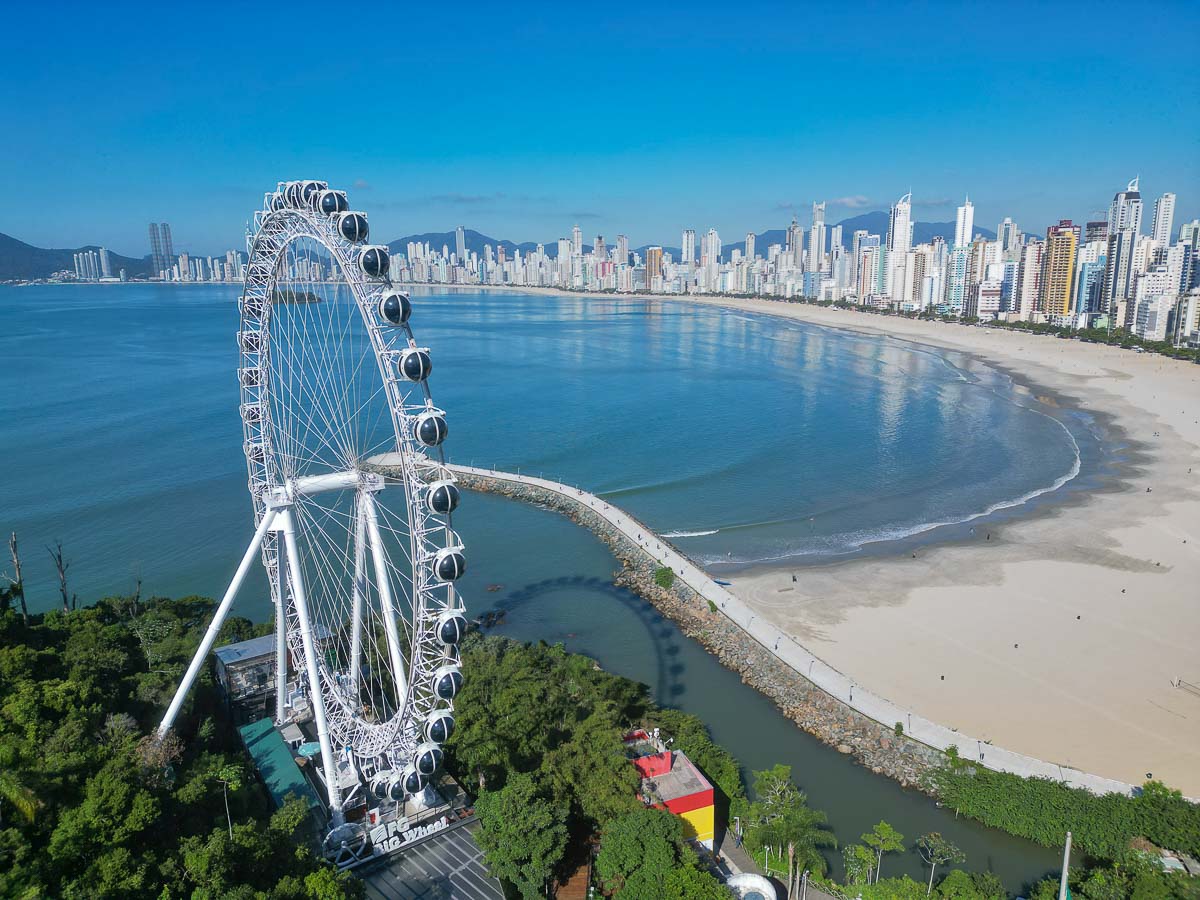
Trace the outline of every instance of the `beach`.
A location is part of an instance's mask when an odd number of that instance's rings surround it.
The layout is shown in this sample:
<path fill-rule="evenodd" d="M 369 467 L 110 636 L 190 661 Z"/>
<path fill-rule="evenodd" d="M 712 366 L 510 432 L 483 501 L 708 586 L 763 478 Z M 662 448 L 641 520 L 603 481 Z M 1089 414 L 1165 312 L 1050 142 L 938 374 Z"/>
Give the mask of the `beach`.
<path fill-rule="evenodd" d="M 989 744 L 1134 785 L 1154 777 L 1192 797 L 1200 797 L 1200 366 L 1152 354 L 995 328 L 973 327 L 768 300 L 621 294 L 621 298 L 703 305 L 781 317 L 962 352 L 1007 373 L 1041 399 L 1084 409 L 1101 421 L 1123 460 L 1096 490 L 1044 495 L 1030 512 L 1000 523 L 981 518 L 969 538 L 936 543 L 902 554 L 871 554 L 825 565 L 764 565 L 721 576 L 750 608 L 851 680 L 905 709 L 985 742 L 959 750 L 969 759 L 985 752 Z M 509 290 L 577 297 L 580 293 L 512 286 Z"/>
<path fill-rule="evenodd" d="M 1129 446 L 1122 475 L 1099 491 L 998 526 L 979 525 L 971 539 L 924 548 L 912 556 L 875 556 L 822 566 L 753 568 L 728 577 L 733 593 L 819 657 L 872 691 L 937 722 L 1030 756 L 1131 783 L 1153 776 L 1191 796 L 1200 796 L 1200 695 L 1187 689 L 1200 681 L 1200 367 L 1155 355 L 998 329 L 959 326 L 772 301 L 686 298 L 683 302 L 715 305 L 899 338 L 966 353 L 1010 372 L 1023 383 L 1104 417 Z M 967 758 L 987 748 L 961 747 Z"/>

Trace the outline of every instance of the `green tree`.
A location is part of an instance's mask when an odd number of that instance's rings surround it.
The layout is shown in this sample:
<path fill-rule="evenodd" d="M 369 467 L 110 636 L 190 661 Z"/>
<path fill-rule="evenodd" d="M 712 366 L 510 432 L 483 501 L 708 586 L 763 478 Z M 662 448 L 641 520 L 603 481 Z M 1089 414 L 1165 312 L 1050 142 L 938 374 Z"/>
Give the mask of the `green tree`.
<path fill-rule="evenodd" d="M 525 898 L 543 897 L 545 885 L 562 859 L 567 844 L 566 810 L 556 806 L 542 795 L 531 776 L 521 772 L 510 777 L 506 785 L 498 791 L 486 791 L 477 799 L 476 810 L 480 823 L 476 836 L 493 874 L 512 883 Z"/>
<path fill-rule="evenodd" d="M 600 848 L 596 858 L 596 871 L 606 889 L 622 900 L 660 900 L 665 896 L 668 877 L 692 851 L 684 845 L 681 819 L 667 811 L 653 808 L 642 808 L 613 819 L 602 832 Z"/>
<path fill-rule="evenodd" d="M 27 824 L 32 823 L 35 819 L 40 802 L 32 789 L 26 784 L 18 770 L 20 759 L 19 752 L 13 743 L 0 744 L 0 825 L 3 824 L 4 806 L 12 807 L 18 818 Z"/>
<path fill-rule="evenodd" d="M 927 889 L 927 896 L 932 892 L 933 881 L 937 866 L 957 862 L 965 862 L 965 854 L 954 844 L 937 832 L 931 832 L 920 837 L 917 842 L 917 847 L 923 859 L 930 867 L 930 877 Z"/>
<path fill-rule="evenodd" d="M 665 878 L 663 900 L 730 900 L 730 891 L 711 874 L 697 865 L 689 864 L 672 870 Z"/>
<path fill-rule="evenodd" d="M 640 777 L 625 755 L 614 710 L 606 703 L 577 725 L 568 740 L 547 755 L 540 768 L 550 780 L 558 796 L 565 797 L 578 817 L 593 827 L 600 827 L 618 815 L 633 811 L 641 805 L 637 797 Z"/>
<path fill-rule="evenodd" d="M 237 764 L 226 764 L 215 767 L 209 771 L 207 777 L 221 783 L 228 829 L 231 839 L 233 834 L 233 826 L 229 808 L 228 794 L 230 790 L 237 791 L 241 789 L 243 774 L 241 766 Z"/>
<path fill-rule="evenodd" d="M 905 848 L 903 842 L 903 835 L 888 823 L 882 820 L 868 833 L 863 834 L 861 838 L 867 846 L 874 849 L 876 856 L 874 881 L 879 880 L 881 870 L 882 854 L 889 852 L 903 852 Z"/>
<path fill-rule="evenodd" d="M 788 856 L 788 892 L 793 892 L 804 868 L 823 875 L 826 867 L 821 848 L 836 848 L 836 840 L 826 827 L 827 819 L 825 813 L 808 808 L 806 796 L 793 784 L 790 766 L 776 765 L 771 769 L 754 772 L 754 792 L 756 799 L 747 810 L 747 844 L 753 851 L 769 846 L 785 848 Z"/>
<path fill-rule="evenodd" d="M 847 883 L 853 885 L 868 884 L 872 883 L 872 875 L 876 862 L 876 855 L 869 847 L 859 844 L 843 847 L 843 859 Z"/>

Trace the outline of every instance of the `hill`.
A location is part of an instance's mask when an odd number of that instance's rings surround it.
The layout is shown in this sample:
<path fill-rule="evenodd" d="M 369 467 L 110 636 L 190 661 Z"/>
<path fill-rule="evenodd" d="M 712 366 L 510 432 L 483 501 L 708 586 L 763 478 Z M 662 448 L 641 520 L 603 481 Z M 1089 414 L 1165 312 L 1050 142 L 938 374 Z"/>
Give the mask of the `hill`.
<path fill-rule="evenodd" d="M 518 243 L 503 239 L 497 239 L 483 234 L 473 229 L 464 229 L 466 249 L 468 253 L 474 251 L 482 257 L 485 245 L 491 245 L 493 249 L 503 246 L 510 257 L 514 250 L 520 250 L 523 256 L 536 250 L 536 242 L 524 242 Z M 456 236 L 454 231 L 434 232 L 409 235 L 389 242 L 388 247 L 392 252 L 407 253 L 407 243 L 429 243 L 431 249 L 441 252 L 443 245 L 454 253 L 456 246 Z M 547 242 L 545 248 L 547 255 L 553 258 L 557 255 L 557 242 Z"/>
<path fill-rule="evenodd" d="M 35 247 L 0 232 L 0 280 L 12 280 L 45 278 L 58 271 L 65 270 L 74 271 L 74 254 L 82 251 L 99 250 L 100 246 L 92 245 L 70 249 L 52 249 Z M 149 275 L 151 266 L 149 260 L 125 257 L 110 251 L 113 275 L 124 267 L 130 277 Z"/>

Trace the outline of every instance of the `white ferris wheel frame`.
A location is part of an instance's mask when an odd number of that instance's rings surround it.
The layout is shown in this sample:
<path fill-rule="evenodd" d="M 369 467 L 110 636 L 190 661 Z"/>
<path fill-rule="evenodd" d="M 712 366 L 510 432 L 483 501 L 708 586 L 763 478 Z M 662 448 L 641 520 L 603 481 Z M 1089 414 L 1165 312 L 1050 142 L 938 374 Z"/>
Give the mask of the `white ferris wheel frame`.
<path fill-rule="evenodd" d="M 423 379 L 417 384 L 401 376 L 398 365 L 401 350 L 416 346 L 407 322 L 397 326 L 380 320 L 379 302 L 392 286 L 386 276 L 377 278 L 366 275 L 358 259 L 369 245 L 344 239 L 336 218 L 313 206 L 279 202 L 291 184 L 281 182 L 276 192 L 267 194 L 247 237 L 248 254 L 238 332 L 243 440 L 256 525 L 254 536 L 159 727 L 159 736 L 170 730 L 257 553 L 266 569 L 275 611 L 276 723 L 288 721 L 288 659 L 302 676 L 316 727 L 333 829 L 344 824 L 339 761 L 357 765 L 365 778 L 385 769 L 402 770 L 422 740 L 422 729 L 432 713 L 453 710 L 453 700 L 439 697 L 434 683 L 446 665 L 459 665 L 457 646 L 438 640 L 439 616 L 463 609 L 453 582 L 438 580 L 433 565 L 439 549 L 462 547 L 447 514 L 430 508 L 426 492 L 433 481 L 455 481 L 438 444 L 434 460 L 415 436 L 418 415 L 431 411 L 440 414 Z M 272 385 L 270 360 L 272 308 L 281 263 L 294 241 L 313 240 L 328 253 L 358 308 L 374 354 L 395 437 L 395 450 L 367 457 L 350 469 L 288 479 L 282 475 L 272 443 L 271 399 Z M 397 698 L 396 712 L 382 722 L 365 719 L 320 653 L 301 562 L 301 538 L 293 506 L 304 497 L 328 490 L 355 490 L 354 569 L 352 597 L 350 684 L 357 685 L 361 665 L 365 572 L 373 569 Z M 411 570 L 409 641 L 403 639 L 374 495 L 396 485 L 404 491 Z"/>

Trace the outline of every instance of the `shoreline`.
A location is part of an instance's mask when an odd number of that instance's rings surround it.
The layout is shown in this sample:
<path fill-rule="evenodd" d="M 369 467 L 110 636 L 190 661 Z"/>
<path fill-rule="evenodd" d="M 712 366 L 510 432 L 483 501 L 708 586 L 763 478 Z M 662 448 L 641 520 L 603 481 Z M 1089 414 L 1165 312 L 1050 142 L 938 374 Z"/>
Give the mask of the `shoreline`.
<path fill-rule="evenodd" d="M 512 293 L 689 304 L 782 318 L 965 354 L 1008 375 L 1033 394 L 1091 414 L 1112 438 L 1102 450 L 1108 470 L 1087 491 L 1060 489 L 991 527 L 989 539 L 967 536 L 930 542 L 910 556 L 867 554 L 825 563 L 756 565 L 725 575 L 732 593 L 761 616 L 862 686 L 928 719 L 972 735 L 1019 753 L 1135 785 L 1153 776 L 1191 796 L 1200 796 L 1200 697 L 1176 683 L 1200 684 L 1200 456 L 1200 367 L 1162 356 L 1020 332 L 887 317 L 782 301 L 631 294 L 613 295 L 506 286 Z M 493 290 L 494 286 L 427 286 L 436 290 Z"/>

